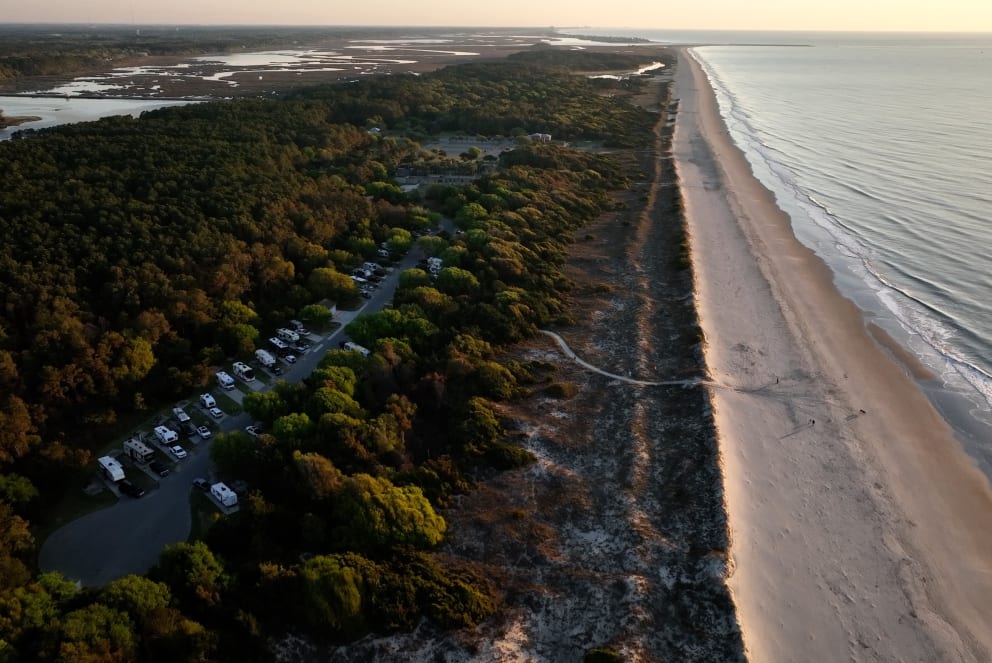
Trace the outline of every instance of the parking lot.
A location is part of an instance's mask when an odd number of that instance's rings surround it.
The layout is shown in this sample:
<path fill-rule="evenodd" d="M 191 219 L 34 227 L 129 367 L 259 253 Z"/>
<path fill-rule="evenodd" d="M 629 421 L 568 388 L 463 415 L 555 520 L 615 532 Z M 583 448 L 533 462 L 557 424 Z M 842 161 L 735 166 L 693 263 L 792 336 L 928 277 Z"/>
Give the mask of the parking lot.
<path fill-rule="evenodd" d="M 177 443 L 188 455 L 181 459 L 167 449 L 172 443 L 162 442 L 154 433 L 154 426 L 165 426 L 179 433 L 182 424 L 176 420 L 176 415 L 163 417 L 144 430 L 136 432 L 147 445 L 155 450 L 155 459 L 169 466 L 168 476 L 157 476 L 148 465 L 121 459 L 131 483 L 147 486 L 145 496 L 138 498 L 123 496 L 112 506 L 86 515 L 57 530 L 44 541 L 39 556 L 39 565 L 43 571 L 57 570 L 86 586 L 100 586 L 126 574 L 143 574 L 156 562 L 162 547 L 187 540 L 191 530 L 190 496 L 194 479 L 215 480 L 209 453 L 210 444 L 215 433 L 244 429 L 253 423 L 249 415 L 243 412 L 225 411 L 222 417 L 213 417 L 196 394 L 178 404 L 195 424 L 209 426 L 210 436 L 181 434 Z M 279 361 L 281 375 L 275 375 L 255 361 L 250 366 L 256 371 L 263 371 L 265 379 L 258 375 L 250 382 L 237 378 L 232 389 L 211 388 L 209 392 L 223 412 L 226 398 L 239 409 L 245 392 L 267 390 L 276 380 L 299 381 L 311 373 L 327 350 L 333 348 L 344 338 L 344 327 L 360 313 L 381 310 L 392 299 L 400 271 L 415 265 L 422 255 L 415 249 L 396 264 L 368 299 L 362 299 L 359 309 L 339 312 L 334 319 L 340 326 L 324 334 L 310 334 L 305 337 L 311 346 L 289 362 L 282 356 Z M 107 488 L 120 495 L 116 485 Z M 114 456 L 125 456 L 121 448 Z"/>

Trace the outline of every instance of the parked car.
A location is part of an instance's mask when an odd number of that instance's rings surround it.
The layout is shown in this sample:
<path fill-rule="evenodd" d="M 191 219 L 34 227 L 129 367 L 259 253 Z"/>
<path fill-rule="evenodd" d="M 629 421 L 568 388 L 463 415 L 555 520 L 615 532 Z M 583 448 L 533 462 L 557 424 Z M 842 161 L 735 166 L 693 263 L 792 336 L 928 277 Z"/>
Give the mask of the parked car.
<path fill-rule="evenodd" d="M 183 459 L 187 457 L 187 451 L 180 445 L 174 445 L 169 447 L 169 451 L 178 459 Z"/>
<path fill-rule="evenodd" d="M 195 423 L 191 421 L 188 421 L 181 424 L 180 428 L 183 433 L 188 437 L 193 436 L 197 434 L 197 428 Z"/>
<path fill-rule="evenodd" d="M 283 370 L 277 363 L 268 368 L 269 372 L 277 376 L 282 375 Z"/>
<path fill-rule="evenodd" d="M 365 299 L 371 299 L 373 294 L 369 291 L 364 289 L 360 291 L 361 297 Z"/>
<path fill-rule="evenodd" d="M 221 409 L 217 407 L 211 407 L 208 411 L 213 417 L 218 419 L 223 417 L 225 413 Z"/>
<path fill-rule="evenodd" d="M 118 488 L 121 494 L 129 496 L 133 498 L 140 498 L 145 494 L 145 490 L 126 479 L 117 482 Z"/>
<path fill-rule="evenodd" d="M 149 463 L 149 468 L 154 472 L 160 477 L 164 477 L 170 475 L 170 470 L 168 466 L 163 463 L 159 461 L 153 461 Z"/>
<path fill-rule="evenodd" d="M 203 425 L 198 427 L 197 432 L 200 437 L 205 440 L 212 437 L 211 430 L 207 426 Z"/>
<path fill-rule="evenodd" d="M 261 432 L 259 428 L 253 425 L 245 426 L 245 431 L 252 437 L 257 437 Z"/>
<path fill-rule="evenodd" d="M 198 478 L 193 480 L 193 487 L 194 487 L 205 492 L 210 490 L 210 486 L 209 482 L 206 479 Z"/>
<path fill-rule="evenodd" d="M 212 395 L 208 393 L 200 394 L 200 399 L 201 405 L 205 408 L 210 408 L 216 406 L 216 400 Z"/>
<path fill-rule="evenodd" d="M 291 364 L 295 364 L 297 360 L 296 356 L 292 354 L 288 354 L 283 357 L 283 358 L 286 363 Z"/>
<path fill-rule="evenodd" d="M 302 352 L 306 351 L 312 347 L 310 343 L 301 339 L 301 340 L 296 343 L 296 349 Z"/>
<path fill-rule="evenodd" d="M 174 407 L 172 411 L 175 418 L 177 422 L 181 424 L 190 420 L 190 417 L 185 412 L 182 407 Z"/>

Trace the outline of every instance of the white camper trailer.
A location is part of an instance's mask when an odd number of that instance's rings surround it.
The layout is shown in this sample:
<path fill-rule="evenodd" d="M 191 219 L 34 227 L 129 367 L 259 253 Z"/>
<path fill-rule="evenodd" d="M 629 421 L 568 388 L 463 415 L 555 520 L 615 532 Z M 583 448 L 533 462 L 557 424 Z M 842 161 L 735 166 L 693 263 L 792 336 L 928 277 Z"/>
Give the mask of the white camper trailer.
<path fill-rule="evenodd" d="M 270 368 L 276 364 L 276 360 L 274 356 L 266 350 L 260 349 L 255 352 L 256 359 L 264 368 Z"/>
<path fill-rule="evenodd" d="M 229 374 L 224 371 L 218 371 L 216 374 L 216 378 L 219 386 L 226 390 L 230 390 L 234 388 L 235 384 L 234 380 Z"/>
<path fill-rule="evenodd" d="M 221 504 L 226 507 L 230 507 L 236 505 L 238 501 L 237 494 L 224 483 L 216 483 L 211 486 L 210 492 L 212 496 Z"/>
<path fill-rule="evenodd" d="M 106 478 L 114 482 L 123 480 L 125 476 L 123 468 L 117 460 L 109 456 L 99 457 L 97 461 L 101 471 Z"/>
<path fill-rule="evenodd" d="M 368 349 L 353 342 L 347 341 L 342 344 L 342 349 L 350 351 L 356 351 L 360 353 L 363 357 L 369 357 L 371 353 Z"/>
<path fill-rule="evenodd" d="M 251 382 L 255 380 L 255 376 L 252 368 L 243 362 L 235 362 L 233 365 L 233 371 L 236 377 L 246 382 Z"/>

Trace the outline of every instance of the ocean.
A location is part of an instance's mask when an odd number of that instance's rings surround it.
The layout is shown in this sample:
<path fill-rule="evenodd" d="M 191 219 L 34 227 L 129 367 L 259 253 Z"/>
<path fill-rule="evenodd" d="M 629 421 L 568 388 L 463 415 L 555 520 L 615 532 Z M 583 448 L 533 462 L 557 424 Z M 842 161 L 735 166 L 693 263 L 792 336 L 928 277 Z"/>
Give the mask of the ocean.
<path fill-rule="evenodd" d="M 992 35 L 825 33 L 722 33 L 587 29 L 586 33 L 644 37 L 665 43 L 704 44 L 693 48 L 715 89 L 722 114 L 737 145 L 743 149 L 757 177 L 774 193 L 780 207 L 790 215 L 796 236 L 831 266 L 837 286 L 873 321 L 921 359 L 939 378 L 921 384 L 985 473 L 992 477 L 992 244 Z"/>

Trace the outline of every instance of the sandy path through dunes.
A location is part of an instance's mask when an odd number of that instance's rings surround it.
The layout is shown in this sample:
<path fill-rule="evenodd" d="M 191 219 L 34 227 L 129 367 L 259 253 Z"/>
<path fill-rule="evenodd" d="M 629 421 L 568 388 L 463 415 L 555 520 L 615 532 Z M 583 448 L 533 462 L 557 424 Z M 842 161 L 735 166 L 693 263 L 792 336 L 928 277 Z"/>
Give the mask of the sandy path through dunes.
<path fill-rule="evenodd" d="M 901 366 L 873 342 L 857 309 L 837 293 L 825 264 L 793 238 L 788 218 L 775 205 L 772 195 L 754 179 L 745 159 L 728 137 L 707 81 L 697 63 L 683 51 L 677 73 L 678 114 L 674 150 L 688 216 L 702 325 L 707 336 L 706 359 L 714 382 L 746 390 L 713 389 L 736 568 L 731 584 L 752 661 L 992 661 L 992 495 L 986 480 L 961 451 L 950 430 Z"/>

